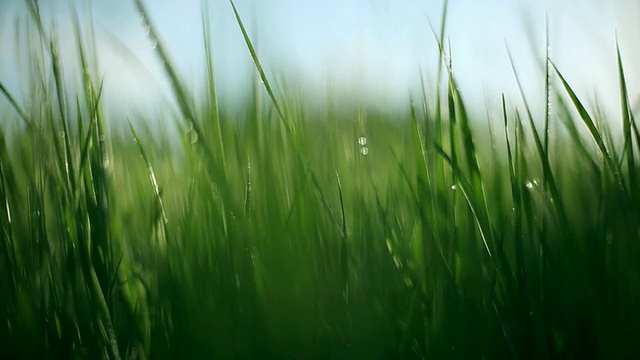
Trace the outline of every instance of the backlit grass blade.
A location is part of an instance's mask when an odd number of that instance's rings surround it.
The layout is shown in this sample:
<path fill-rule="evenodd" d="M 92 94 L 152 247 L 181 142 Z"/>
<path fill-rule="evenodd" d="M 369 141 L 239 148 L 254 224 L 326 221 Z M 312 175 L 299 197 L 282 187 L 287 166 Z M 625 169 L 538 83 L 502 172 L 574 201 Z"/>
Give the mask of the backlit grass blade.
<path fill-rule="evenodd" d="M 104 82 L 104 78 L 101 82 L 95 102 L 95 104 L 90 114 L 90 120 L 89 126 L 86 137 L 84 139 L 80 155 L 80 160 L 78 168 L 78 178 L 75 183 L 80 183 L 80 178 L 87 163 L 89 156 L 89 152 L 91 141 L 94 137 L 93 135 L 98 122 L 97 115 L 98 107 L 101 100 L 102 93 Z M 75 188 L 75 209 L 78 209 L 80 200 L 79 192 L 81 187 Z"/>
<path fill-rule="evenodd" d="M 147 29 L 149 38 L 155 45 L 155 50 L 157 55 L 170 82 L 181 112 L 188 125 L 192 126 L 195 133 L 201 141 L 197 141 L 203 148 L 210 159 L 215 159 L 212 151 L 205 140 L 206 138 L 197 121 L 194 113 L 190 105 L 190 101 L 186 90 L 180 79 L 168 52 L 148 14 L 148 12 L 143 4 L 143 0 L 135 0 L 135 5 L 138 12 L 142 19 L 144 25 Z"/>
<path fill-rule="evenodd" d="M 62 69 L 58 53 L 58 49 L 53 37 L 52 37 L 49 45 L 51 57 L 51 64 L 53 72 L 61 123 L 64 148 L 64 153 L 60 155 L 64 160 L 63 174 L 70 190 L 69 193 L 70 195 L 76 187 L 74 174 L 75 174 L 72 151 L 71 153 L 71 136 L 68 119 L 67 103 L 65 93 L 65 85 L 63 79 Z"/>
<path fill-rule="evenodd" d="M 0 252 L 5 265 L 8 269 L 10 286 L 15 292 L 18 279 L 17 277 L 20 270 L 16 253 L 16 249 L 13 220 L 12 215 L 12 204 L 19 201 L 16 193 L 17 187 L 7 151 L 4 131 L 0 127 L 0 204 L 2 217 L 0 221 L 1 238 L 3 243 Z"/>
<path fill-rule="evenodd" d="M 544 75 L 545 79 L 544 83 L 545 99 L 545 105 L 543 125 L 544 131 L 544 155 L 546 158 L 546 163 L 549 163 L 549 124 L 551 109 L 551 100 L 550 96 L 551 84 L 551 76 L 549 64 L 550 64 L 550 54 L 549 33 L 548 18 L 545 16 L 545 54 Z M 544 182 L 545 190 L 548 185 L 547 178 L 549 175 L 546 168 L 544 171 Z"/>
<path fill-rule="evenodd" d="M 35 128 L 28 115 L 20 106 L 15 99 L 2 83 L 0 81 L 0 91 L 5 97 L 9 102 L 14 109 L 18 114 L 19 116 L 30 129 L 35 129 Z"/>
<path fill-rule="evenodd" d="M 336 172 L 336 180 L 338 188 L 340 204 L 341 208 L 342 228 L 341 250 L 340 254 L 341 260 L 341 274 L 344 288 L 343 293 L 344 298 L 347 303 L 349 302 L 349 256 L 347 229 L 347 224 L 342 185 L 339 176 Z"/>
<path fill-rule="evenodd" d="M 206 0 L 202 0 L 202 11 L 203 35 L 205 54 L 208 91 L 208 104 L 212 123 L 214 140 L 217 145 L 216 153 L 225 174 L 227 170 L 226 160 L 226 156 L 222 134 L 222 131 L 219 112 L 219 108 L 214 71 L 210 24 L 208 1 Z"/>
<path fill-rule="evenodd" d="M 567 219 L 565 207 L 556 183 L 549 160 L 549 157 L 544 148 L 545 144 L 543 144 L 541 140 L 533 119 L 529 105 L 527 100 L 517 71 L 509 48 L 507 46 L 507 51 L 510 62 L 518 87 L 522 99 L 524 103 L 528 121 L 530 126 L 538 156 L 542 164 L 544 179 L 547 183 L 549 188 L 552 201 L 556 203 L 556 209 L 559 213 L 560 219 L 565 225 L 568 220 Z M 546 86 L 549 86 L 548 80 L 545 81 Z M 545 131 L 548 131 L 546 127 L 548 125 L 545 125 Z M 549 104 L 547 98 L 547 106 Z M 545 134 L 545 139 L 548 137 Z M 549 77 L 546 73 L 545 76 Z"/>
<path fill-rule="evenodd" d="M 411 118 L 413 130 L 413 152 L 415 157 L 416 181 L 417 190 L 419 201 L 418 205 L 419 205 L 421 212 L 424 212 L 428 198 L 427 193 L 429 186 L 427 171 L 428 162 L 425 155 L 426 153 L 424 147 L 424 140 L 417 121 L 415 110 L 413 104 L 411 104 Z"/>
<path fill-rule="evenodd" d="M 461 144 L 461 151 L 464 156 L 470 179 L 470 184 L 469 191 L 473 191 L 475 200 L 479 202 L 476 206 L 482 210 L 478 212 L 474 211 L 473 215 L 476 216 L 478 221 L 485 224 L 486 229 L 490 232 L 482 234 L 483 241 L 489 255 L 491 256 L 490 246 L 494 246 L 493 241 L 495 238 L 491 224 L 490 216 L 491 212 L 487 203 L 485 187 L 482 180 L 475 144 L 466 107 L 453 74 L 452 61 L 444 51 L 441 41 L 438 41 L 441 54 L 442 62 L 446 64 L 446 68 L 448 77 L 448 91 L 450 130 L 453 134 L 457 134 L 456 127 L 460 132 L 459 138 L 450 135 L 450 143 L 452 154 L 450 167 L 455 168 L 460 168 L 456 158 L 456 151 L 458 139 Z M 454 171 L 451 175 L 457 176 Z M 456 180 L 452 183 L 456 186 Z M 487 242 L 488 237 L 491 241 Z"/>
<path fill-rule="evenodd" d="M 474 198 L 473 186 L 466 178 L 460 170 L 454 163 L 449 155 L 437 144 L 433 144 L 438 154 L 442 157 L 459 179 L 458 184 L 471 211 L 475 222 L 479 231 L 485 248 L 489 256 L 493 256 L 489 246 L 488 235 L 492 232 L 486 228 L 487 226 L 481 218 L 480 212 L 482 209 L 478 207 Z"/>
<path fill-rule="evenodd" d="M 594 140 L 602 156 L 609 171 L 621 188 L 626 192 L 625 186 L 621 176 L 620 169 L 617 167 L 616 162 L 610 155 L 607 149 L 600 133 L 591 117 L 584 106 L 557 67 L 552 62 L 552 65 L 564 88 L 572 102 L 580 117 L 583 121 Z"/>
<path fill-rule="evenodd" d="M 291 133 L 290 125 L 285 122 L 285 118 L 280 106 L 273 92 L 270 84 L 268 80 L 252 43 L 249 37 L 245 28 L 235 5 L 232 0 L 230 2 L 232 6 L 237 22 L 241 30 L 243 37 L 248 48 L 250 52 L 252 59 L 257 70 L 268 94 L 280 118 L 284 123 L 289 133 Z"/>
<path fill-rule="evenodd" d="M 624 143 L 623 157 L 626 157 L 628 176 L 628 185 L 632 198 L 635 198 L 636 188 L 637 183 L 636 178 L 636 171 L 631 130 L 631 113 L 629 103 L 629 97 L 627 88 L 627 84 L 624 71 L 619 45 L 616 43 L 619 84 L 622 115 Z"/>
<path fill-rule="evenodd" d="M 143 159 L 147 168 L 149 180 L 150 180 L 156 200 L 160 208 L 163 222 L 165 227 L 168 220 L 164 204 L 162 199 L 160 187 L 158 184 L 157 178 L 148 156 L 133 126 L 129 120 L 129 126 L 133 136 L 139 152 Z"/>
<path fill-rule="evenodd" d="M 440 88 L 442 79 L 443 69 L 442 67 L 443 65 L 442 61 L 438 61 L 438 65 L 436 85 L 436 112 L 435 116 L 436 126 L 436 135 L 441 136 L 442 113 L 441 96 L 441 92 Z M 439 32 L 437 36 L 436 35 L 436 40 L 442 53 L 441 43 L 444 39 L 445 35 L 448 6 L 448 0 L 445 0 L 443 4 L 443 10 L 441 16 L 441 22 Z M 432 31 L 435 36 L 435 30 L 431 27 Z"/>

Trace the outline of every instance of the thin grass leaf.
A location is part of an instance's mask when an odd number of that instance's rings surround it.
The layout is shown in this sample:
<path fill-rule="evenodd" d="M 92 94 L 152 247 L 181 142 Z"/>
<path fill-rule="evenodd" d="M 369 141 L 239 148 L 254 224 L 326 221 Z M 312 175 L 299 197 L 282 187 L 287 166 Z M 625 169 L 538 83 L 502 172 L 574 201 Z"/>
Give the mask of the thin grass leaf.
<path fill-rule="evenodd" d="M 450 156 L 437 144 L 433 144 L 433 145 L 438 153 L 445 161 L 458 178 L 458 184 L 471 211 L 475 222 L 479 231 L 485 248 L 489 256 L 493 256 L 489 245 L 487 233 L 488 234 L 492 233 L 487 228 L 480 216 L 479 209 L 473 197 L 473 188 L 471 184 L 452 160 Z"/>
<path fill-rule="evenodd" d="M 571 100 L 580 117 L 583 121 L 594 140 L 599 150 L 608 169 L 620 188 L 626 193 L 627 191 L 621 176 L 620 169 L 617 167 L 616 162 L 610 155 L 599 131 L 586 109 L 564 77 L 554 63 L 551 63 L 564 88 Z"/>
<path fill-rule="evenodd" d="M 541 140 L 535 125 L 528 102 L 524 94 L 524 91 L 510 51 L 507 45 L 507 51 L 510 62 L 519 90 L 522 99 L 524 103 L 527 116 L 534 140 L 535 145 L 538 156 L 542 162 L 543 172 L 549 188 L 552 201 L 555 203 L 555 207 L 558 212 L 560 219 L 563 224 L 563 228 L 567 228 L 567 221 L 568 221 L 564 204 L 557 186 L 551 167 L 548 154 L 545 152 L 544 145 Z"/>
<path fill-rule="evenodd" d="M 101 81 L 97 97 L 95 101 L 94 107 L 90 113 L 90 121 L 89 126 L 86 137 L 84 139 L 80 155 L 80 160 L 78 168 L 78 177 L 75 183 L 80 183 L 81 177 L 87 163 L 89 157 L 89 153 L 91 141 L 94 137 L 93 136 L 98 121 L 97 116 L 98 107 L 101 100 L 102 93 L 104 82 L 104 77 Z M 75 206 L 76 212 L 79 207 L 81 199 L 80 194 L 80 186 L 75 189 Z"/>
<path fill-rule="evenodd" d="M 341 273 L 343 285 L 343 295 L 346 303 L 349 304 L 349 260 L 347 227 L 346 216 L 342 186 L 338 173 L 336 171 L 336 180 L 338 188 L 340 204 L 341 208 L 342 228 L 341 250 L 340 254 L 341 260 Z"/>
<path fill-rule="evenodd" d="M 22 119 L 29 129 L 35 129 L 35 128 L 28 115 L 20 106 L 15 99 L 9 92 L 4 85 L 0 81 L 0 92 L 2 92 L 11 105 L 18 114 L 21 119 Z"/>
<path fill-rule="evenodd" d="M 211 41 L 210 20 L 209 15 L 208 0 L 202 0 L 201 4 L 202 8 L 203 37 L 204 41 L 207 81 L 208 87 L 208 102 L 212 119 L 213 135 L 217 145 L 217 149 L 218 158 L 224 173 L 227 171 L 226 156 L 222 134 L 221 121 L 220 123 L 219 108 L 216 87 L 214 72 L 213 58 Z"/>
<path fill-rule="evenodd" d="M 628 176 L 628 185 L 632 198 L 635 198 L 637 179 L 632 139 L 631 128 L 631 113 L 629 103 L 629 99 L 626 80 L 620 52 L 619 44 L 616 42 L 618 70 L 620 94 L 621 105 L 623 125 L 624 146 L 623 157 L 626 157 Z"/>
<path fill-rule="evenodd" d="M 163 222 L 166 225 L 168 221 L 163 200 L 162 199 L 161 192 L 154 169 L 140 140 L 130 120 L 128 120 L 130 129 L 134 138 L 136 144 L 139 152 L 143 159 L 147 168 L 149 179 L 151 183 L 154 193 L 156 200 L 160 208 Z"/>
<path fill-rule="evenodd" d="M 411 112 L 411 118 L 413 130 L 412 134 L 413 140 L 413 152 L 415 157 L 416 179 L 416 183 L 418 195 L 418 205 L 423 216 L 425 215 L 424 210 L 428 199 L 427 192 L 430 187 L 428 178 L 427 169 L 428 164 L 424 147 L 425 140 L 424 140 L 417 121 L 415 110 L 413 103 L 410 104 Z"/>
<path fill-rule="evenodd" d="M 255 66 L 260 76 L 262 82 L 275 108 L 277 113 L 284 124 L 290 135 L 293 132 L 288 123 L 286 123 L 284 115 L 278 102 L 273 92 L 269 82 L 266 76 L 253 45 L 249 37 L 234 3 L 232 0 L 230 0 L 237 22 L 241 30 L 243 37 L 248 48 Z"/>
<path fill-rule="evenodd" d="M 545 58 L 544 73 L 545 79 L 544 83 L 545 99 L 545 107 L 543 123 L 544 135 L 544 154 L 546 158 L 546 163 L 549 163 L 549 123 L 551 111 L 551 100 L 550 96 L 551 84 L 551 76 L 549 64 L 550 64 L 550 54 L 549 31 L 548 19 L 545 14 Z M 543 170 L 544 179 L 543 180 L 544 188 L 546 189 L 548 185 L 547 178 L 550 174 L 547 174 L 547 166 Z"/>
<path fill-rule="evenodd" d="M 201 141 L 197 141 L 203 148 L 207 155 L 211 160 L 215 159 L 214 154 L 205 140 L 206 138 L 198 123 L 189 103 L 189 98 L 186 90 L 181 81 L 163 42 L 160 38 L 153 23 L 150 18 L 142 0 L 135 0 L 135 5 L 144 25 L 148 31 L 148 35 L 151 42 L 155 44 L 155 51 L 172 86 L 173 91 L 179 106 L 181 113 L 188 125 L 192 126 L 195 133 Z"/>
<path fill-rule="evenodd" d="M 76 186 L 74 174 L 75 174 L 74 165 L 72 159 L 73 157 L 71 149 L 71 136 L 67 114 L 67 103 L 65 93 L 65 86 L 57 47 L 53 37 L 51 39 L 49 46 L 51 57 L 51 64 L 53 72 L 60 115 L 60 120 L 62 124 L 62 133 L 64 144 L 64 154 L 61 155 L 64 160 L 63 174 L 70 190 L 68 194 L 72 194 Z"/>

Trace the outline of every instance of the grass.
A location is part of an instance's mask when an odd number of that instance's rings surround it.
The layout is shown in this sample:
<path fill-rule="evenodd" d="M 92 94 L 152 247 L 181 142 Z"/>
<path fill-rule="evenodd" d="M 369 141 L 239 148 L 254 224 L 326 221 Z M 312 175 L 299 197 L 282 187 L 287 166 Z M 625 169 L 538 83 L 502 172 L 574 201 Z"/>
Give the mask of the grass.
<path fill-rule="evenodd" d="M 324 111 L 311 111 L 293 94 L 275 93 L 234 5 L 233 9 L 269 103 L 261 104 L 259 92 L 245 103 L 243 112 L 232 112 L 217 100 L 207 8 L 203 7 L 203 39 L 206 52 L 206 95 L 201 99 L 188 92 L 142 3 L 136 3 L 173 90 L 181 121 L 188 127 L 176 136 L 151 130 L 152 116 L 131 118 L 128 129 L 109 117 L 101 102 L 103 80 L 95 77 L 95 44 L 80 35 L 87 32 L 75 16 L 76 46 L 80 58 L 82 87 L 78 95 L 67 90 L 55 34 L 43 27 L 36 2 L 28 2 L 40 43 L 31 45 L 28 97 L 22 103 L 0 83 L 5 112 L 17 122 L 0 127 L 0 358 L 101 358 L 120 359 L 231 358 L 632 358 L 640 325 L 640 203 L 635 151 L 640 151 L 640 135 L 630 107 L 622 57 L 617 51 L 623 137 L 611 133 L 598 111 L 588 111 L 548 55 L 545 68 L 545 114 L 532 114 L 525 98 L 525 112 L 502 101 L 503 134 L 491 133 L 489 142 L 480 118 L 468 113 L 451 72 L 451 62 L 442 44 L 439 78 L 447 81 L 446 91 L 407 101 L 407 112 L 390 114 L 361 107 L 338 108 L 329 103 Z M 445 39 L 444 25 L 435 37 Z M 538 119 L 545 125 L 541 132 L 535 127 Z"/>

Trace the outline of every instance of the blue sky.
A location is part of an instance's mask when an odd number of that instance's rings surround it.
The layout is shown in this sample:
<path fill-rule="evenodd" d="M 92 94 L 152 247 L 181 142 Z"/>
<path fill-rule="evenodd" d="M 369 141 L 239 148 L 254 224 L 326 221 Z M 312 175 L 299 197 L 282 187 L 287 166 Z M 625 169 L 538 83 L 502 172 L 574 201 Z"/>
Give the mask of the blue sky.
<path fill-rule="evenodd" d="M 258 48 L 263 64 L 274 81 L 283 78 L 288 86 L 300 87 L 308 93 L 321 94 L 328 88 L 334 96 L 354 95 L 382 104 L 406 103 L 411 93 L 417 93 L 421 70 L 429 83 L 434 77 L 438 58 L 436 46 L 428 22 L 438 27 L 443 2 L 428 0 L 236 0 L 236 5 Z M 475 110 L 482 110 L 487 99 L 496 106 L 503 92 L 515 102 L 517 89 L 504 45 L 509 45 L 529 96 L 536 101 L 542 92 L 542 75 L 537 64 L 544 52 L 544 33 L 545 15 L 549 20 L 552 57 L 565 76 L 587 101 L 596 95 L 606 108 L 615 111 L 618 101 L 615 54 L 615 36 L 617 32 L 634 101 L 639 93 L 634 85 L 640 83 L 640 53 L 636 45 L 640 37 L 640 5 L 634 0 L 485 0 L 450 0 L 447 24 L 448 40 L 452 50 L 454 71 L 464 96 Z M 99 54 L 100 69 L 105 78 L 105 97 L 110 103 L 133 108 L 150 108 L 170 98 L 168 86 L 131 0 L 93 0 L 91 5 Z M 200 0 L 145 0 L 151 15 L 187 83 L 195 90 L 202 80 L 203 60 Z M 253 74 L 250 59 L 228 1 L 210 0 L 209 6 L 211 14 L 215 64 L 221 96 L 231 99 L 245 91 Z M 14 53 L 25 45 L 15 43 L 15 22 L 25 23 L 29 16 L 22 0 L 0 0 L 0 80 L 19 94 L 25 68 Z M 77 64 L 69 18 L 69 0 L 41 1 L 42 12 L 48 24 L 56 23 L 66 75 L 72 75 Z M 79 13 L 87 15 L 87 0 L 75 0 Z"/>

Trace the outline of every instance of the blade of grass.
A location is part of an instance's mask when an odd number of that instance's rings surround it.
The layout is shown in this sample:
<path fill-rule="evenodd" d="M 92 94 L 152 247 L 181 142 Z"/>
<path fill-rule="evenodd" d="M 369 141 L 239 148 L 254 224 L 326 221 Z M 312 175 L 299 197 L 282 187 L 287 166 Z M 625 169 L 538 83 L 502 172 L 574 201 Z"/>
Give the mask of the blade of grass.
<path fill-rule="evenodd" d="M 273 92 L 270 84 L 268 80 L 252 43 L 249 37 L 242 21 L 235 5 L 233 1 L 229 0 L 233 9 L 237 22 L 241 30 L 244 39 L 250 53 L 255 66 L 260 76 L 262 82 L 275 108 L 277 113 L 284 124 L 289 134 L 292 134 L 292 130 L 289 125 L 290 124 L 286 123 L 284 115 L 278 102 Z"/>
<path fill-rule="evenodd" d="M 160 207 L 163 223 L 165 227 L 168 221 L 163 200 L 162 199 L 159 185 L 153 168 L 145 150 L 130 120 L 128 120 L 129 126 L 133 136 L 139 152 L 143 159 L 147 168 L 149 180 L 150 180 L 156 200 Z"/>
<path fill-rule="evenodd" d="M 170 82 L 184 120 L 192 127 L 199 139 L 198 143 L 202 146 L 207 156 L 212 160 L 216 158 L 205 140 L 206 138 L 198 123 L 189 103 L 189 98 L 187 92 L 180 79 L 167 50 L 155 27 L 150 18 L 142 0 L 135 0 L 135 5 L 144 25 L 148 31 L 149 38 L 155 45 L 156 53 Z M 216 176 L 218 179 L 220 176 Z"/>
<path fill-rule="evenodd" d="M 624 145 L 623 156 L 624 158 L 626 155 L 628 176 L 628 186 L 632 199 L 636 198 L 636 188 L 637 180 L 632 139 L 631 130 L 631 115 L 629 103 L 629 99 L 626 79 L 623 66 L 619 44 L 616 41 L 617 59 L 621 105 L 623 126 Z"/>
<path fill-rule="evenodd" d="M 340 254 L 341 260 L 341 273 L 343 285 L 343 293 L 344 299 L 347 304 L 349 303 L 349 257 L 348 248 L 347 225 L 342 185 L 338 174 L 336 171 L 336 180 L 338 188 L 340 204 L 341 208 L 342 228 L 341 250 Z"/>
<path fill-rule="evenodd" d="M 35 128 L 28 115 L 20 106 L 15 99 L 2 83 L 0 81 L 0 90 L 20 117 L 28 127 L 30 129 L 35 129 Z"/>
<path fill-rule="evenodd" d="M 528 101 L 525 96 L 523 88 L 510 51 L 508 45 L 506 48 L 510 62 L 519 90 L 522 99 L 524 103 L 527 116 L 534 140 L 537 153 L 542 163 L 543 173 L 548 184 L 552 201 L 554 202 L 564 229 L 568 229 L 566 210 L 555 180 L 549 160 L 548 154 L 545 152 L 544 145 L 541 140 L 535 125 Z M 548 80 L 544 83 L 548 84 Z"/>
<path fill-rule="evenodd" d="M 217 145 L 217 149 L 218 159 L 222 167 L 224 174 L 227 171 L 226 156 L 222 134 L 222 130 L 220 121 L 218 100 L 214 73 L 213 56 L 211 42 L 211 35 L 208 2 L 207 0 L 202 0 L 201 4 L 202 8 L 203 37 L 204 41 L 207 81 L 210 111 L 214 134 L 213 135 Z"/>
<path fill-rule="evenodd" d="M 456 175 L 458 179 L 458 184 L 463 194 L 468 206 L 472 213 L 475 222 L 480 233 L 484 246 L 489 256 L 492 256 L 487 234 L 492 232 L 485 228 L 488 226 L 482 221 L 479 213 L 479 209 L 473 196 L 473 188 L 470 182 L 466 178 L 458 166 L 456 166 L 450 156 L 437 144 L 433 144 L 433 145 L 438 153 L 450 167 L 451 169 Z"/>
<path fill-rule="evenodd" d="M 572 102 L 580 117 L 596 143 L 597 146 L 609 171 L 616 181 L 618 185 L 624 193 L 628 192 L 622 179 L 620 171 L 616 164 L 616 162 L 610 155 L 607 149 L 600 133 L 591 117 L 586 109 L 564 77 L 554 63 L 551 63 L 564 88 Z"/>

